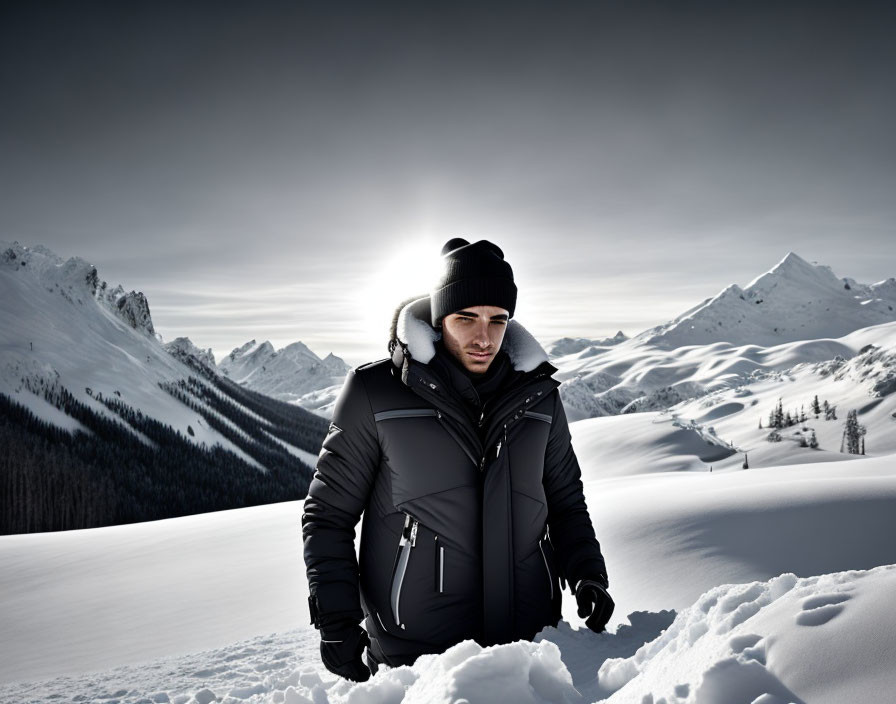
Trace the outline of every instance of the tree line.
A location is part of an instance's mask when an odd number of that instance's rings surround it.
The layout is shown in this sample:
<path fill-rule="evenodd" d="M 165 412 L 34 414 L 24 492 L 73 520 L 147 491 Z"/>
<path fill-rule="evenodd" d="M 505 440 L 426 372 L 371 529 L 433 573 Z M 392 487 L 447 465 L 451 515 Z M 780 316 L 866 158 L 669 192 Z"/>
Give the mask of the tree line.
<path fill-rule="evenodd" d="M 94 527 L 159 519 L 304 498 L 314 470 L 289 453 L 282 445 L 258 430 L 259 419 L 234 412 L 235 405 L 222 398 L 207 398 L 208 405 L 225 410 L 246 433 L 239 433 L 215 416 L 216 424 L 227 429 L 232 441 L 264 467 L 264 472 L 220 445 L 210 446 L 190 440 L 185 433 L 140 412 L 117 399 L 93 395 L 118 417 L 112 419 L 80 402 L 58 382 L 44 381 L 24 384 L 77 422 L 81 429 L 69 432 L 41 419 L 11 397 L 0 393 L 0 445 L 5 449 L 0 458 L 0 533 L 5 534 Z M 271 417 L 263 402 L 255 399 L 258 415 L 279 430 L 316 454 L 326 433 L 328 421 L 296 408 L 291 420 L 302 428 L 289 429 L 289 413 L 274 404 Z M 205 407 L 205 418 L 215 417 Z"/>
<path fill-rule="evenodd" d="M 798 413 L 784 410 L 782 402 L 780 398 L 777 404 L 770 413 L 768 419 L 768 426 L 771 430 L 766 438 L 770 442 L 780 442 L 783 438 L 778 430 L 796 425 L 805 423 L 809 420 L 802 405 Z M 865 454 L 865 443 L 866 427 L 858 422 L 857 410 L 848 411 L 840 448 L 840 453 Z M 825 420 L 837 420 L 836 407 L 825 400 L 821 404 L 816 394 L 810 405 L 810 412 L 818 419 L 823 415 Z M 804 426 L 801 430 L 810 432 L 808 437 L 799 432 L 800 438 L 800 446 L 817 449 L 819 445 L 816 435 L 815 430 Z M 759 428 L 763 429 L 762 419 L 760 417 Z"/>

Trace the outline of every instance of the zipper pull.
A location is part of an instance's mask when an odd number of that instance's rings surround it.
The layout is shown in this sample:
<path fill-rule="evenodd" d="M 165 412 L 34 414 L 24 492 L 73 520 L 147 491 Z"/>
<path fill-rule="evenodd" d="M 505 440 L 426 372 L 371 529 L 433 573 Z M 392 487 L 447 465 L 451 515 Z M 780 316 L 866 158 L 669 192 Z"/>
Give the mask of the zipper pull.
<path fill-rule="evenodd" d="M 410 541 L 411 547 L 414 547 L 416 543 L 417 532 L 418 526 L 418 521 L 414 520 L 411 528 L 410 537 Z"/>
<path fill-rule="evenodd" d="M 408 542 L 410 533 L 409 528 L 411 524 L 412 519 L 409 514 L 405 514 L 406 518 L 399 545 L 403 547 Z"/>
<path fill-rule="evenodd" d="M 505 423 L 504 427 L 502 440 L 499 441 L 496 450 L 496 456 L 495 454 L 496 460 L 499 455 L 501 450 L 502 445 L 506 445 L 507 439 L 506 430 L 507 426 Z"/>

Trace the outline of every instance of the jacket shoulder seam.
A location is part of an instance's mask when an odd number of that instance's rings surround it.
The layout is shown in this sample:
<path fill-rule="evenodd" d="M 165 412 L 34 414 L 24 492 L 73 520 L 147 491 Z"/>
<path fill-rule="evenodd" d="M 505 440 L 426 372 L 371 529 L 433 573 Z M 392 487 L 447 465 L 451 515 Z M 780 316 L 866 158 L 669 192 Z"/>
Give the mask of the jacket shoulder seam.
<path fill-rule="evenodd" d="M 355 376 L 361 384 L 368 407 L 368 418 L 373 424 L 374 430 L 376 426 L 375 417 L 366 383 L 364 379 L 364 375 L 357 373 L 357 370 L 354 370 Z M 376 431 L 374 431 L 375 435 Z"/>

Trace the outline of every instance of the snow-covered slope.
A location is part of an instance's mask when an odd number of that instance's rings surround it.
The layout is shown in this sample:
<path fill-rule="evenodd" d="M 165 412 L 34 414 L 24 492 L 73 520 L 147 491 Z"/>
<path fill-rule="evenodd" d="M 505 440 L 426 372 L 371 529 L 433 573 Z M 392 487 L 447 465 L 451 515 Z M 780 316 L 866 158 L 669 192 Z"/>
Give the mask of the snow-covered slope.
<path fill-rule="evenodd" d="M 161 481 L 173 492 L 206 481 L 195 473 L 215 468 L 214 491 L 235 498 L 231 506 L 250 503 L 274 486 L 296 485 L 281 495 L 270 489 L 279 498 L 303 496 L 291 490 L 310 479 L 309 458 L 313 463 L 327 424 L 301 409 L 276 407 L 276 402 L 252 396 L 217 375 L 205 354 L 184 338 L 164 346 L 154 329 L 145 296 L 101 282 L 95 268 L 80 258 L 62 259 L 45 248 L 0 243 L 0 394 L 29 409 L 39 420 L 69 431 L 82 431 L 98 449 L 83 461 L 121 488 L 127 475 L 129 495 L 105 503 L 130 502 L 140 492 L 139 504 L 159 511 L 168 505 L 157 492 Z M 47 480 L 44 494 L 35 494 L 36 479 L 27 477 L 35 485 L 20 493 L 51 507 L 44 515 L 60 510 L 61 493 Z M 157 456 L 116 457 L 116 442 L 122 437 L 139 442 Z M 17 456 L 27 455 L 36 430 L 20 420 L 16 426 Z M 118 510 L 107 506 L 98 513 L 108 521 Z M 94 501 L 93 492 L 80 492 L 79 501 Z M 104 423 L 113 425 L 113 434 L 98 428 Z M 195 495 L 211 496 L 209 491 L 196 489 Z M 221 448 L 227 456 L 210 457 Z M 273 468 L 284 470 L 279 474 L 267 474 Z M 266 475 L 263 481 L 254 477 L 260 472 Z M 141 507 L 133 516 L 145 516 Z"/>
<path fill-rule="evenodd" d="M 829 266 L 810 264 L 791 251 L 770 271 L 756 278 L 742 289 L 734 283 L 713 297 L 685 312 L 670 322 L 641 333 L 634 339 L 667 348 L 724 341 L 734 345 L 754 344 L 768 346 L 789 342 L 819 338 L 840 337 L 860 328 L 896 320 L 896 280 L 890 279 L 871 285 L 860 284 L 849 278 L 838 279 Z"/>
<path fill-rule="evenodd" d="M 783 371 L 755 370 L 743 380 L 671 405 L 664 411 L 626 414 L 585 420 L 575 424 L 576 430 L 590 445 L 584 461 L 592 478 L 676 470 L 715 471 L 740 468 L 746 458 L 752 468 L 815 462 L 841 461 L 855 456 L 840 452 L 848 410 L 856 410 L 859 423 L 865 427 L 865 454 L 872 456 L 896 454 L 896 323 L 860 330 L 838 341 L 837 350 L 863 350 L 848 361 L 840 357 L 825 362 L 789 364 L 805 352 L 785 347 L 776 351 Z M 787 412 L 805 420 L 779 430 L 780 442 L 770 442 L 769 415 L 779 402 Z M 836 418 L 825 419 L 824 412 L 816 416 L 811 407 L 817 397 L 820 405 L 833 405 Z M 814 434 L 818 448 L 805 447 Z M 876 339 L 880 345 L 866 344 L 869 339 Z"/>
<path fill-rule="evenodd" d="M 193 427 L 195 443 L 219 444 L 235 452 L 239 452 L 227 438 L 201 421 L 199 415 L 159 389 L 158 384 L 188 377 L 193 370 L 168 353 L 154 332 L 147 305 L 138 317 L 141 322 L 135 326 L 132 314 L 121 316 L 122 309 L 135 313 L 135 301 L 146 301 L 142 294 L 133 293 L 128 303 L 118 306 L 124 295 L 120 286 L 112 289 L 98 279 L 96 268 L 79 258 L 63 260 L 44 247 L 28 247 L 0 242 L 0 391 L 17 398 L 26 398 L 25 380 L 51 380 L 65 387 L 80 401 L 96 412 L 114 417 L 106 406 L 97 401 L 97 396 L 115 397 L 151 417 L 160 419 L 185 431 L 188 425 Z M 54 422 L 55 416 L 46 409 L 53 408 L 45 400 L 26 401 L 42 418 Z"/>
<path fill-rule="evenodd" d="M 792 253 L 742 290 L 735 284 L 667 323 L 648 330 L 631 339 L 608 345 L 558 344 L 552 361 L 559 370 L 558 377 L 565 382 L 560 391 L 570 417 L 574 419 L 640 411 L 661 410 L 718 389 L 749 384 L 759 375 L 785 372 L 801 363 L 819 363 L 852 358 L 870 343 L 893 350 L 896 315 L 896 280 L 892 279 L 869 285 L 835 277 L 828 266 L 811 265 Z M 891 358 L 879 362 L 896 374 Z"/>
<path fill-rule="evenodd" d="M 736 346 L 721 342 L 705 345 L 683 346 L 668 350 L 633 340 L 596 357 L 584 359 L 571 355 L 552 361 L 559 369 L 557 377 L 563 381 L 560 391 L 569 415 L 572 419 L 665 409 L 716 392 L 740 388 L 745 394 L 758 381 L 771 378 L 785 379 L 809 365 L 818 375 L 849 360 L 850 366 L 863 365 L 869 358 L 857 359 L 873 346 L 878 350 L 872 363 L 877 386 L 874 390 L 864 383 L 863 392 L 879 396 L 891 392 L 890 380 L 896 376 L 896 321 L 856 330 L 840 338 L 823 338 L 784 343 L 769 348 L 751 344 Z"/>
<path fill-rule="evenodd" d="M 620 329 L 615 336 L 606 338 L 599 340 L 593 340 L 585 338 L 571 338 L 567 337 L 559 339 L 548 345 L 546 349 L 550 357 L 560 357 L 573 354 L 577 354 L 580 358 L 591 356 L 598 353 L 598 348 L 606 347 L 616 345 L 627 340 L 628 338 Z"/>
<path fill-rule="evenodd" d="M 327 673 L 317 658 L 317 634 L 307 624 L 307 595 L 299 527 L 301 504 L 295 502 L 135 525 L 64 533 L 0 537 L 0 631 L 14 636 L 0 640 L 0 701 L 17 702 L 116 694 L 119 702 L 135 702 L 162 692 L 172 701 L 202 701 L 206 689 L 216 696 L 251 701 L 375 702 L 482 701 L 492 682 L 506 688 L 524 685 L 517 701 L 640 701 L 648 694 L 682 702 L 715 702 L 708 692 L 742 693 L 747 703 L 764 693 L 808 702 L 883 701 L 896 684 L 896 624 L 889 603 L 894 581 L 896 514 L 896 467 L 891 457 L 723 473 L 665 473 L 597 480 L 590 478 L 591 446 L 573 424 L 575 446 L 586 467 L 586 498 L 607 560 L 617 609 L 607 634 L 597 635 L 583 629 L 568 591 L 564 596 L 564 620 L 557 629 L 544 629 L 536 644 L 518 643 L 484 650 L 469 642 L 438 656 L 423 657 L 415 666 L 383 671 L 368 683 L 354 686 Z"/>
<path fill-rule="evenodd" d="M 331 402 L 341 388 L 345 376 L 350 368 L 344 361 L 331 353 L 322 359 L 301 342 L 296 342 L 276 351 L 268 340 L 258 344 L 254 339 L 229 353 L 217 366 L 220 372 L 247 388 L 287 402 L 296 402 L 309 410 L 317 410 Z"/>
<path fill-rule="evenodd" d="M 643 412 L 582 420 L 571 425 L 588 505 L 607 563 L 617 609 L 604 635 L 585 630 L 567 589 L 559 628 L 546 628 L 533 643 L 520 642 L 484 649 L 469 641 L 404 668 L 384 669 L 367 683 L 355 685 L 328 673 L 318 659 L 318 635 L 308 624 L 306 582 L 301 554 L 300 501 L 112 528 L 0 537 L 0 702 L 98 701 L 199 703 L 450 702 L 599 702 L 726 704 L 886 702 L 896 690 L 896 619 L 891 604 L 896 578 L 896 438 L 896 323 L 891 319 L 777 342 L 715 341 L 672 347 L 656 340 L 557 341 L 564 396 L 613 414 L 625 407 Z M 787 257 L 773 277 L 750 284 L 774 302 L 791 282 L 817 293 L 811 306 L 831 289 L 816 269 Z M 866 457 L 840 453 L 845 415 L 852 408 L 866 429 Z M 153 341 L 149 329 L 136 330 L 108 307 L 108 324 L 128 333 L 112 342 L 138 362 L 144 357 L 128 336 Z M 836 278 L 840 287 L 879 299 L 869 310 L 882 313 L 896 281 L 867 286 Z M 780 442 L 768 442 L 768 416 L 780 399 L 783 408 L 806 419 L 780 431 Z M 101 383 L 101 371 L 61 359 L 64 374 Z M 42 346 L 79 330 L 50 316 Z M 836 407 L 837 419 L 816 418 L 810 407 L 816 396 Z M 0 323 L 16 322 L 12 311 L 32 310 L 19 300 L 12 308 L 3 300 Z M 49 311 L 37 286 L 32 316 Z M 24 366 L 27 355 L 4 337 L 4 343 Z M 40 340 L 41 326 L 14 329 Z M 800 444 L 811 432 L 819 440 L 817 450 Z M 132 361 L 137 390 L 144 373 Z M 178 346 L 194 358 L 198 352 L 184 341 Z M 246 348 L 249 357 L 264 346 Z"/>

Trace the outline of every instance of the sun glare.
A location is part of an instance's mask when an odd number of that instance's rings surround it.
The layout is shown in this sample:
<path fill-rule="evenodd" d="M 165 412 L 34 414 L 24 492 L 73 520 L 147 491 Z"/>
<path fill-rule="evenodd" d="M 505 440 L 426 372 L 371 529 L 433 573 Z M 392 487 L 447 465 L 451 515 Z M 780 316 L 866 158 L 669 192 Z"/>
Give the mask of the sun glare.
<path fill-rule="evenodd" d="M 369 334 L 383 336 L 388 329 L 393 312 L 400 302 L 414 295 L 424 295 L 429 293 L 441 271 L 441 262 L 438 246 L 433 242 L 419 241 L 412 244 L 403 244 L 396 248 L 395 253 L 371 263 L 371 275 L 358 292 L 359 309 L 363 312 L 363 326 Z"/>

